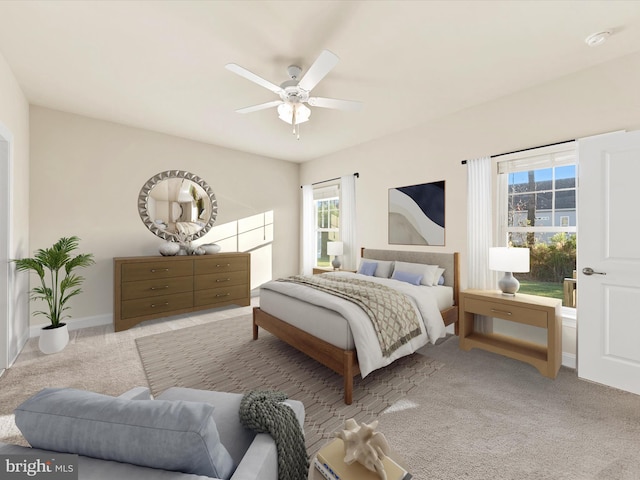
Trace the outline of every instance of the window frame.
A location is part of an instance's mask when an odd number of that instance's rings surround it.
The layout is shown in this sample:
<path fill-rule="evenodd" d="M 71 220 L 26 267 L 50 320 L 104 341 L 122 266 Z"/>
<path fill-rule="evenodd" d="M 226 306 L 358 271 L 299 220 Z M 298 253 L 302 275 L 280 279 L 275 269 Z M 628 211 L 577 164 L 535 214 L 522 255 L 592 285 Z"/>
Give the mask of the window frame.
<path fill-rule="evenodd" d="M 510 173 L 534 170 L 541 170 L 547 168 L 552 168 L 552 189 L 547 191 L 553 192 L 575 190 L 576 194 L 576 215 L 578 208 L 577 200 L 578 182 L 578 163 L 576 142 L 569 142 L 558 145 L 538 148 L 506 155 L 496 158 L 497 164 L 497 193 L 496 197 L 497 209 L 497 219 L 496 226 L 498 242 L 496 246 L 508 246 L 509 234 L 514 233 L 558 233 L 562 232 L 577 235 L 577 226 L 564 226 L 560 225 L 546 226 L 509 226 L 509 186 L 508 177 Z M 555 168 L 569 165 L 575 165 L 576 171 L 576 182 L 573 188 L 567 188 L 555 189 Z M 551 211 L 554 218 L 558 211 L 555 206 L 555 194 Z M 534 192 L 526 192 L 531 195 Z"/>
<path fill-rule="evenodd" d="M 496 207 L 496 221 L 494 226 L 496 235 L 496 246 L 509 246 L 510 235 L 517 233 L 523 234 L 532 233 L 536 235 L 543 233 L 557 234 L 562 232 L 570 235 L 576 235 L 576 240 L 578 232 L 577 223 L 573 226 L 562 226 L 561 219 L 563 209 L 559 210 L 560 214 L 555 206 L 555 195 L 550 215 L 554 214 L 554 222 L 558 225 L 548 226 L 509 226 L 509 172 L 539 170 L 547 168 L 553 168 L 551 190 L 544 190 L 554 192 L 570 190 L 575 190 L 575 214 L 577 219 L 578 204 L 579 174 L 579 161 L 576 141 L 519 152 L 494 158 L 496 168 L 495 173 L 496 186 L 494 199 Z M 556 172 L 555 168 L 568 165 L 575 165 L 575 184 L 573 188 L 568 188 L 555 189 Z M 575 315 L 576 307 L 562 306 L 567 315 Z"/>
<path fill-rule="evenodd" d="M 313 191 L 314 229 L 314 267 L 325 267 L 328 265 L 319 265 L 318 262 L 321 257 L 320 246 L 318 243 L 319 237 L 322 233 L 335 234 L 334 240 L 340 240 L 341 236 L 340 233 L 341 199 L 341 193 L 340 182 L 335 183 L 325 184 L 320 187 L 314 186 Z M 337 216 L 338 215 L 337 227 L 318 227 L 319 211 L 318 206 L 319 202 L 327 201 L 338 200 Z M 329 215 L 331 210 L 330 208 Z"/>

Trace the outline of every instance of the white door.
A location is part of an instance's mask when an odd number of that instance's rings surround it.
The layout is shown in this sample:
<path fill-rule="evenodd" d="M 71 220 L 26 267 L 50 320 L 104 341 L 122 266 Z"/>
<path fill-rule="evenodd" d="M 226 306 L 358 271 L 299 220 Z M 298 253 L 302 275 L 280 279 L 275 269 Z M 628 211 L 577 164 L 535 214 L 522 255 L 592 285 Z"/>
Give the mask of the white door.
<path fill-rule="evenodd" d="M 619 132 L 578 140 L 579 161 L 578 226 L 579 231 L 577 261 L 578 277 L 577 300 L 578 335 L 577 365 L 579 377 L 640 395 L 640 221 L 640 206 L 638 202 L 640 187 L 640 131 L 627 133 Z"/>

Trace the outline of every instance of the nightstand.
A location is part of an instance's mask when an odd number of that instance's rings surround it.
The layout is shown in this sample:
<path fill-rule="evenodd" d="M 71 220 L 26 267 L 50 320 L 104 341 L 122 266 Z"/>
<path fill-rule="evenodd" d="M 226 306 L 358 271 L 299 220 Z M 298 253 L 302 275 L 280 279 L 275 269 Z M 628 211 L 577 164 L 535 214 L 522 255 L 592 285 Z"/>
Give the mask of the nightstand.
<path fill-rule="evenodd" d="M 561 364 L 562 333 L 561 328 L 561 300 L 545 297 L 520 294 L 513 296 L 506 296 L 498 291 L 468 290 L 460 293 L 459 324 L 459 334 L 460 348 L 467 351 L 473 348 L 478 348 L 499 354 L 531 364 L 543 375 L 550 378 L 556 377 Z M 476 314 L 547 329 L 547 345 L 541 345 L 502 335 L 474 332 L 474 318 Z"/>
<path fill-rule="evenodd" d="M 313 267 L 313 272 L 312 272 L 314 275 L 319 274 L 330 272 L 345 272 L 356 273 L 356 270 L 340 269 L 336 270 L 331 267 Z"/>

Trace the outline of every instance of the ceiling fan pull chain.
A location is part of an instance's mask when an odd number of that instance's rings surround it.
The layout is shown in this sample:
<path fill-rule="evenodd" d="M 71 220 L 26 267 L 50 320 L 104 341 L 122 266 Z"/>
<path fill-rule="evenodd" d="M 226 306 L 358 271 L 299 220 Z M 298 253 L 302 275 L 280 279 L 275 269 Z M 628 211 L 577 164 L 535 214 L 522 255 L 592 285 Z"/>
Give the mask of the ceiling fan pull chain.
<path fill-rule="evenodd" d="M 296 133 L 296 126 L 297 122 L 296 118 L 297 108 L 297 104 L 293 104 L 295 105 L 292 105 L 292 116 L 293 132 L 294 136 Z"/>

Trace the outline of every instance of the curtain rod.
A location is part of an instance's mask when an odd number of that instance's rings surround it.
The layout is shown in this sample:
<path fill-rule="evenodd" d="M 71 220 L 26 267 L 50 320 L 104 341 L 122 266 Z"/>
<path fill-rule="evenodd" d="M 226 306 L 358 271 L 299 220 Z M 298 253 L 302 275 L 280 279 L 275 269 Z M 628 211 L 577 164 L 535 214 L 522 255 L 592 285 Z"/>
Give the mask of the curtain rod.
<path fill-rule="evenodd" d="M 489 156 L 491 158 L 495 158 L 501 156 L 517 153 L 525 152 L 525 151 L 548 147 L 576 141 L 573 139 L 570 140 L 562 141 L 548 144 L 534 147 L 527 148 L 519 150 L 503 153 Z M 467 164 L 468 160 L 464 160 L 460 162 L 463 165 Z"/>
<path fill-rule="evenodd" d="M 311 184 L 312 185 L 316 185 L 333 181 L 338 180 L 342 177 L 337 177 L 335 178 L 329 179 L 321 181 L 316 182 Z M 356 177 L 357 178 L 359 178 L 359 173 L 357 172 L 352 175 Z M 302 188 L 303 188 L 303 186 L 299 187 Z"/>

